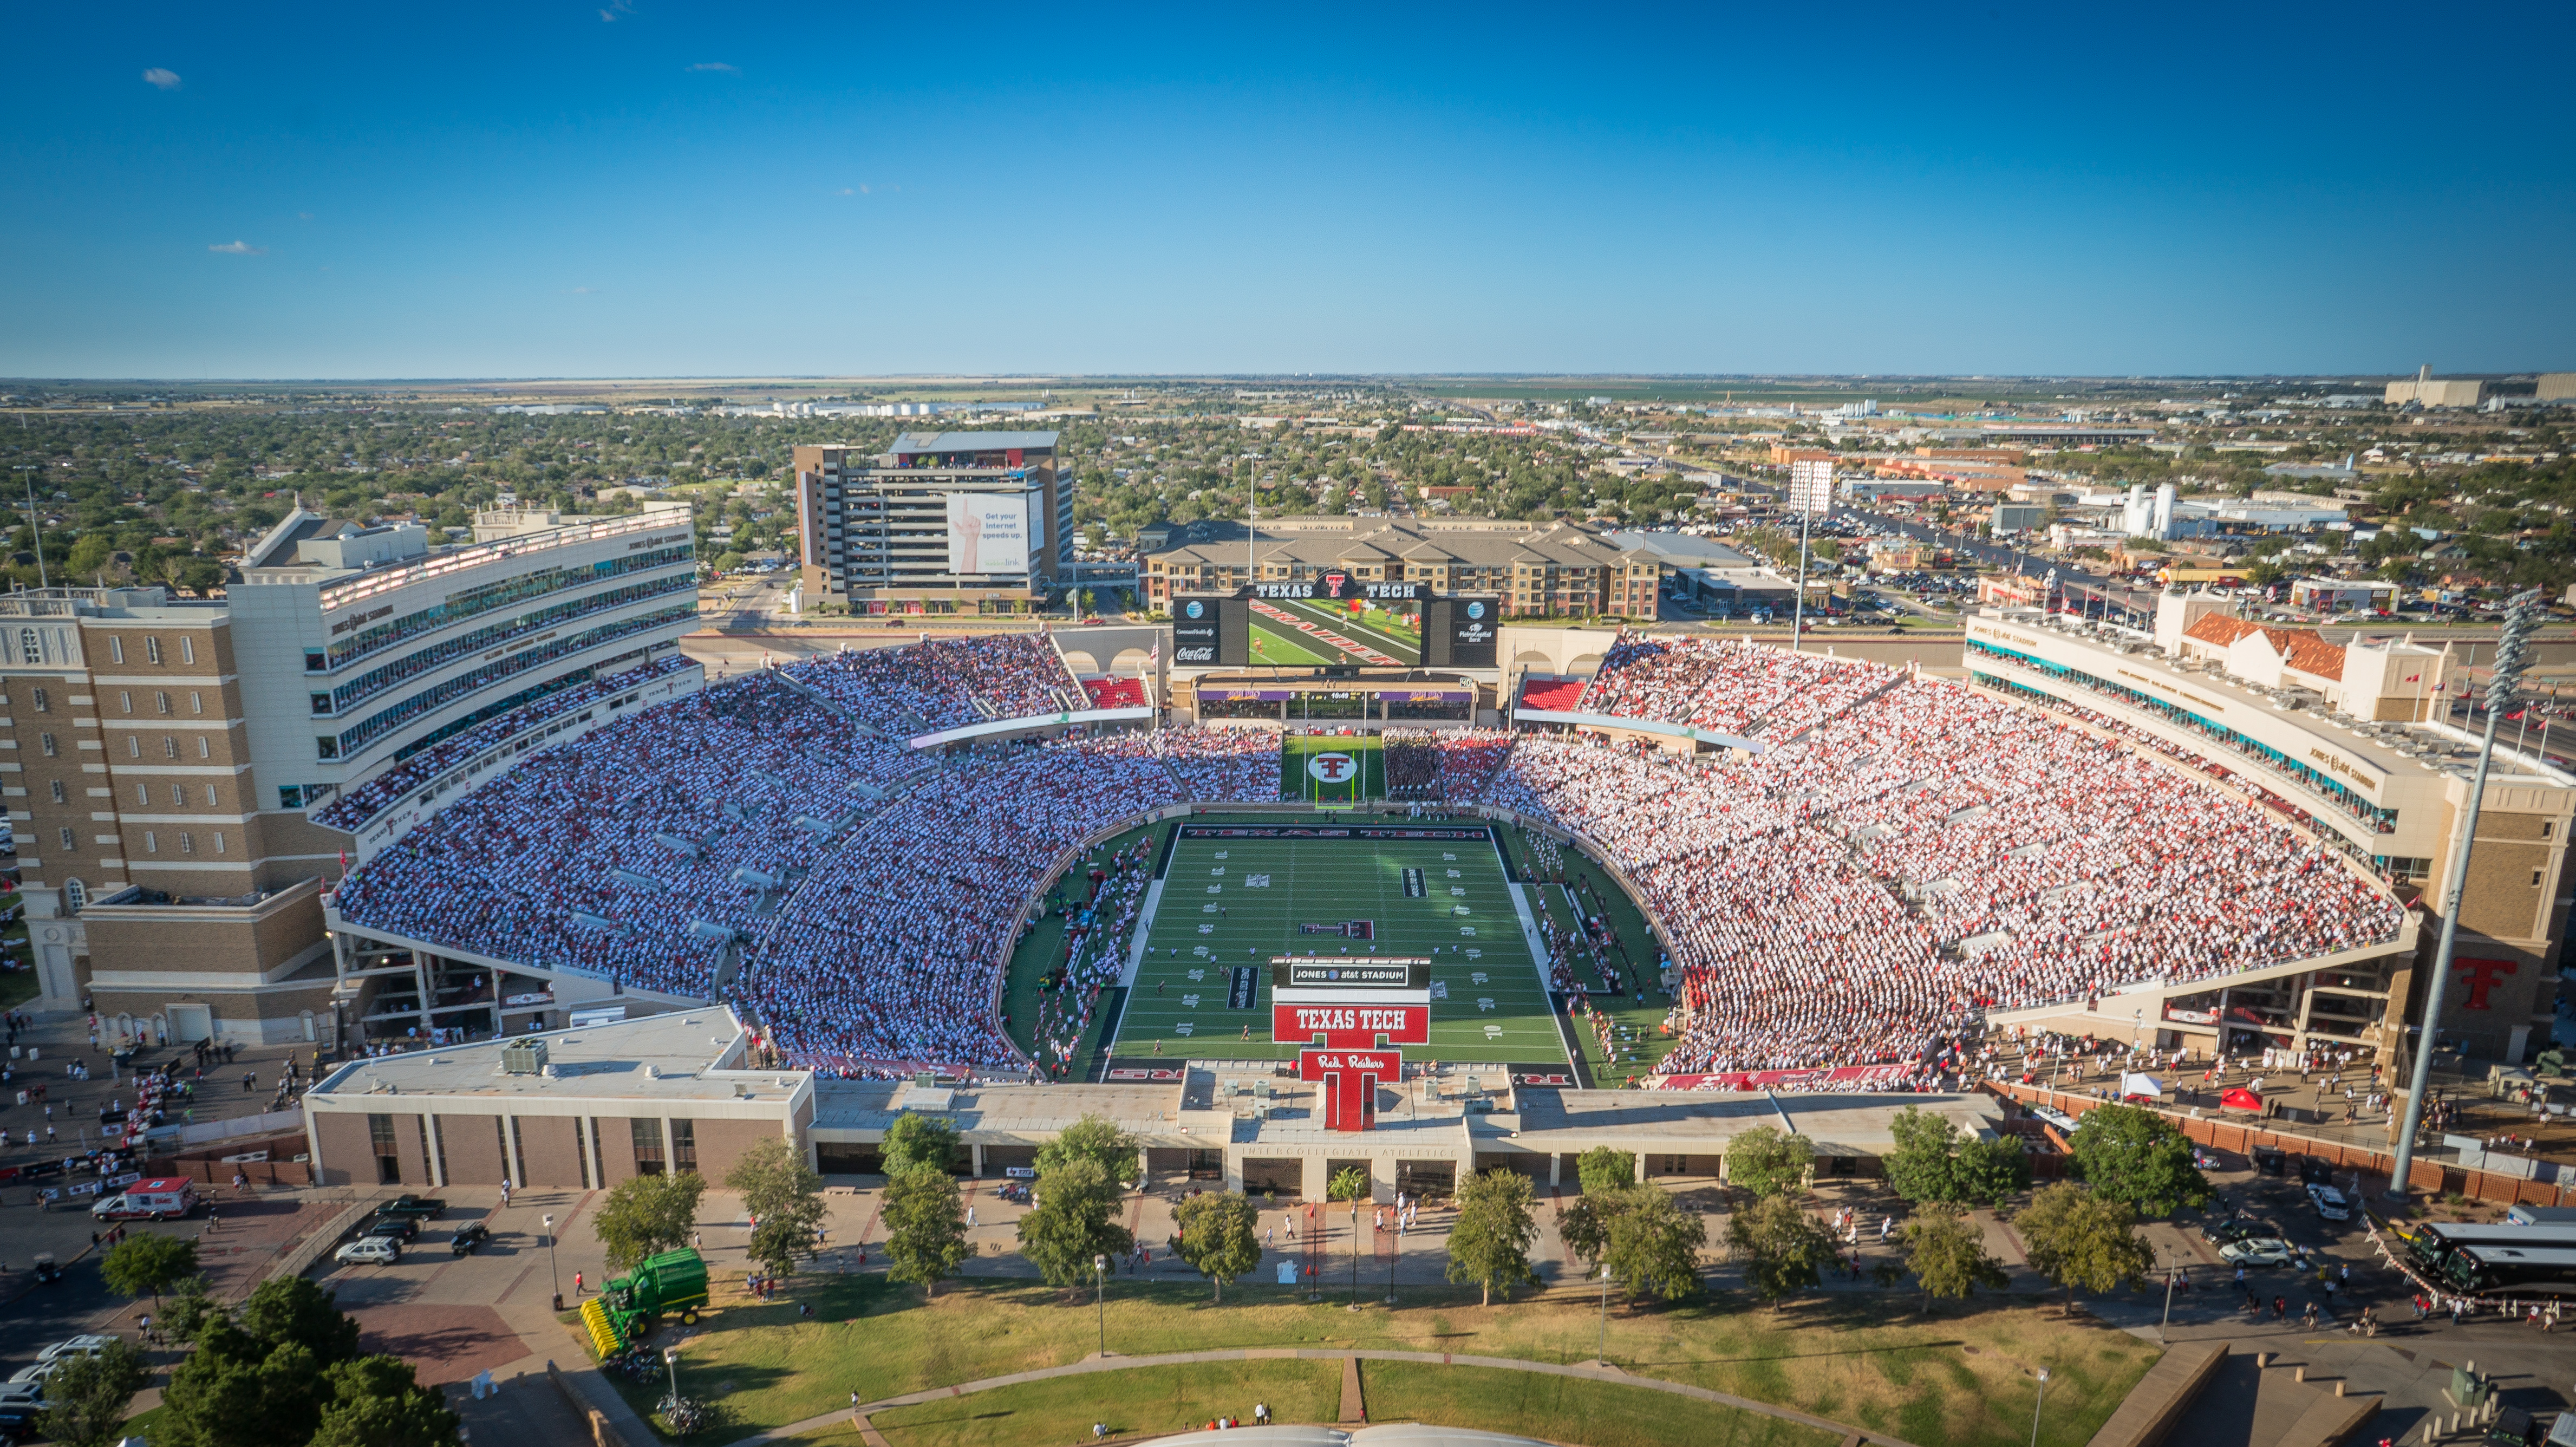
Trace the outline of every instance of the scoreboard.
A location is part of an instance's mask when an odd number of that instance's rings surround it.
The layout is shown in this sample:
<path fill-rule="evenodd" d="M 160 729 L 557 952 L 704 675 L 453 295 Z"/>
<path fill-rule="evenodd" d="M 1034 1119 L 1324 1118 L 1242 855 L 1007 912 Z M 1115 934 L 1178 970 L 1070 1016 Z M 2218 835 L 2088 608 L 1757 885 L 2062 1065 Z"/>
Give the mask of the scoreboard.
<path fill-rule="evenodd" d="M 1248 585 L 1233 594 L 1179 595 L 1173 600 L 1174 664 L 1185 667 L 1322 666 L 1488 669 L 1498 666 L 1499 596 L 1434 594 L 1425 583 L 1366 581 L 1342 572 L 1329 571 L 1313 579 Z"/>

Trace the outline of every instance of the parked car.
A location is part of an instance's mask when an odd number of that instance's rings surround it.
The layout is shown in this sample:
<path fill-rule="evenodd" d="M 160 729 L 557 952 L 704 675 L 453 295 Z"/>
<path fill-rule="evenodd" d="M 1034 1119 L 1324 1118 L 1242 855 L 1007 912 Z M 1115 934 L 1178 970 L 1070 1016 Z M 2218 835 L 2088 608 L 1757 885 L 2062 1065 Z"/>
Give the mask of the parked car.
<path fill-rule="evenodd" d="M 400 1245 L 394 1240 L 383 1236 L 363 1236 L 340 1247 L 335 1254 L 335 1260 L 349 1264 L 371 1264 L 388 1265 L 398 1263 L 401 1255 Z"/>
<path fill-rule="evenodd" d="M 97 1356 L 109 1345 L 119 1340 L 118 1336 L 103 1334 L 83 1334 L 46 1347 L 39 1351 L 37 1361 L 41 1364 L 54 1362 L 72 1356 Z"/>
<path fill-rule="evenodd" d="M 2320 1157 L 2303 1155 L 2298 1158 L 2298 1173 L 2302 1183 L 2330 1185 L 2333 1179 L 2334 1165 Z"/>
<path fill-rule="evenodd" d="M 455 1232 L 451 1238 L 452 1255 L 461 1256 L 469 1254 L 479 1245 L 489 1240 L 492 1233 L 486 1225 L 478 1222 L 469 1224 Z"/>
<path fill-rule="evenodd" d="M 2276 1238 L 2281 1234 L 2277 1228 L 2265 1222 L 2243 1218 L 2212 1221 L 2203 1225 L 2202 1234 L 2205 1240 L 2220 1245 L 2249 1239 Z"/>
<path fill-rule="evenodd" d="M 2274 1237 L 2253 1237 L 2228 1243 L 2218 1249 L 2223 1262 L 2230 1265 L 2256 1268 L 2294 1265 L 2297 1258 L 2288 1243 Z"/>
<path fill-rule="evenodd" d="M 2307 1188 L 2307 1194 L 2321 1218 L 2332 1221 L 2350 1220 L 2351 1213 L 2349 1200 L 2336 1187 L 2320 1184 L 2310 1184 Z"/>
<path fill-rule="evenodd" d="M 375 1214 L 380 1217 L 388 1215 L 412 1215 L 424 1219 L 433 1219 L 443 1211 L 446 1203 L 441 1198 L 426 1198 L 410 1194 L 406 1194 L 378 1206 Z"/>
<path fill-rule="evenodd" d="M 2196 1145 L 2192 1149 L 2192 1161 L 2194 1166 L 2203 1170 L 2227 1169 L 2223 1158 L 2212 1148 Z"/>

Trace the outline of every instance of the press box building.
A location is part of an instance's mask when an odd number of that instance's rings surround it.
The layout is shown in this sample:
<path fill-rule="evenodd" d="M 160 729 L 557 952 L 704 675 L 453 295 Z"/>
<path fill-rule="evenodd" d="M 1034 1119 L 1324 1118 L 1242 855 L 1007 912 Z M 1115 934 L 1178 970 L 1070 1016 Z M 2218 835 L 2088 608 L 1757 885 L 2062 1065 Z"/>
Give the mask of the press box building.
<path fill-rule="evenodd" d="M 443 991 L 426 955 L 379 956 L 369 972 L 327 929 L 327 888 L 346 869 L 509 759 L 601 726 L 624 708 L 694 688 L 702 673 L 677 655 L 678 636 L 696 625 L 692 529 L 685 511 L 595 518 L 486 514 L 485 542 L 434 548 L 418 525 L 366 526 L 297 509 L 258 543 L 221 600 L 179 601 L 158 588 L 53 588 L 0 596 L 0 764 L 29 917 L 40 1009 L 74 1009 L 87 997 L 115 1039 L 327 1040 L 398 1003 L 379 1025 L 435 1028 Z"/>
<path fill-rule="evenodd" d="M 882 454 L 845 446 L 800 445 L 793 452 L 804 595 L 811 601 L 845 604 L 860 612 L 1009 611 L 1043 600 L 1072 565 L 1073 484 L 1056 465 L 1057 432 L 972 431 L 903 434 Z"/>

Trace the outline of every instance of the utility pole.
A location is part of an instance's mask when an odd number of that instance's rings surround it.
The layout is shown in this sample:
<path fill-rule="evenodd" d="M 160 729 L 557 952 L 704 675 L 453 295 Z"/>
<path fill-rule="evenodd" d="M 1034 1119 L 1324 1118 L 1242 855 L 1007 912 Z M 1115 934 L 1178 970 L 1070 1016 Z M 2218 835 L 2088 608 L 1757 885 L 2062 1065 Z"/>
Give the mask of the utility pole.
<path fill-rule="evenodd" d="M 2540 621 L 2540 592 L 2535 588 L 2518 593 L 2509 601 L 2487 688 L 2485 728 L 2465 810 L 2456 839 L 2443 897 L 2441 935 L 2426 991 L 2423 1024 L 2413 1060 L 2405 1103 L 2405 1120 L 2398 1139 L 2388 1198 L 2399 1203 L 2408 1199 L 2411 1165 L 2429 1083 L 2429 1073 L 2454 953 L 2459 912 L 2500 718 L 2511 702 L 2528 661 L 2527 640 Z"/>
<path fill-rule="evenodd" d="M 50 585 L 42 549 L 41 524 L 33 482 L 33 473 L 39 469 L 38 465 L 21 465 L 14 469 L 28 475 L 26 479 L 31 534 L 40 574 L 40 587 L 49 589 Z"/>

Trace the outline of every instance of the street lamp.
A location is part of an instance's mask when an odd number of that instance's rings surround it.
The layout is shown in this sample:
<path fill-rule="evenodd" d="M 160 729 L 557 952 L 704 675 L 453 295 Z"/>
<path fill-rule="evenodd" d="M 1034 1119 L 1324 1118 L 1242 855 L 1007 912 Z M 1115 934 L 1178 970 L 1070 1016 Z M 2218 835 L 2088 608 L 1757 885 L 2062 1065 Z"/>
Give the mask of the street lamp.
<path fill-rule="evenodd" d="M 553 1231 L 554 1217 L 549 1213 L 542 1217 L 549 1257 L 550 1283 L 553 1290 L 554 1310 L 562 1310 L 559 1277 L 556 1267 L 555 1237 Z"/>
<path fill-rule="evenodd" d="M 2162 1320 L 2159 1331 L 2159 1341 L 2163 1344 L 2167 1339 L 2166 1334 L 2169 1329 L 2171 1308 L 2176 1281 L 2173 1255 L 2164 1248 L 2159 1248 L 2159 1254 L 2165 1257 L 2167 1281 Z"/>
<path fill-rule="evenodd" d="M 1352 1292 L 1349 1310 L 1356 1311 L 1360 1309 L 1358 1294 L 1359 1251 L 1358 1212 L 1360 1208 L 1360 1198 L 1353 1196 L 1351 1203 L 1353 1238 L 1352 1269 Z"/>
<path fill-rule="evenodd" d="M 2032 1440 L 2032 1447 L 2037 1447 L 2040 1427 L 2041 1411 L 2044 1406 L 2044 1398 L 2045 1384 L 2049 1378 L 2048 1370 L 2043 1367 L 2036 1370 L 2036 1378 L 2038 1385 L 2038 1399 L 2035 1404 Z"/>
<path fill-rule="evenodd" d="M 2424 1019 L 2407 1090 L 2406 1119 L 2398 1139 L 2388 1196 L 2391 1201 L 2404 1202 L 2409 1194 L 2409 1177 L 2454 950 L 2459 911 L 2501 714 L 2511 703 L 2528 660 L 2526 642 L 2540 621 L 2540 591 L 2533 589 L 2518 593 L 2509 601 L 2491 671 L 2487 694 L 2486 725 L 2443 898 L 2441 935 L 2427 990 Z"/>
<path fill-rule="evenodd" d="M 1109 1262 L 1104 1254 L 1096 1254 L 1094 1260 L 1096 1296 L 1096 1310 L 1098 1318 L 1099 1344 L 1099 1354 L 1104 1360 L 1106 1356 L 1105 1337 L 1105 1273 Z"/>
<path fill-rule="evenodd" d="M 1389 1257 L 1388 1290 L 1385 1304 L 1392 1308 L 1396 1305 L 1395 1282 L 1398 1261 L 1400 1257 L 1403 1226 L 1400 1206 L 1395 1212 L 1392 1247 Z"/>
<path fill-rule="evenodd" d="M 1600 1309 L 1600 1334 L 1596 1357 L 1596 1365 L 1606 1367 L 1606 1314 L 1608 1286 L 1612 1278 L 1611 1270 L 1604 1260 L 1597 1273 L 1601 1286 Z"/>

